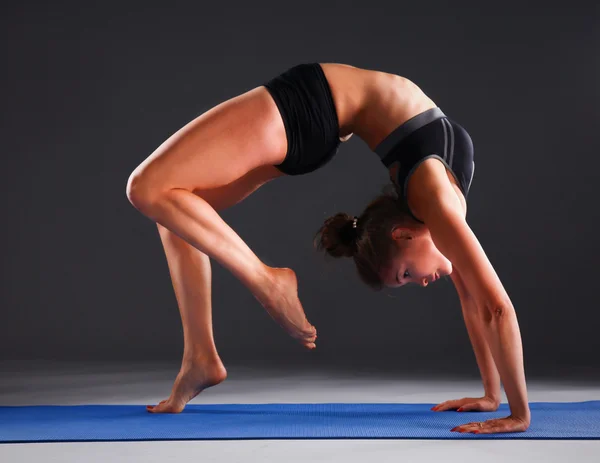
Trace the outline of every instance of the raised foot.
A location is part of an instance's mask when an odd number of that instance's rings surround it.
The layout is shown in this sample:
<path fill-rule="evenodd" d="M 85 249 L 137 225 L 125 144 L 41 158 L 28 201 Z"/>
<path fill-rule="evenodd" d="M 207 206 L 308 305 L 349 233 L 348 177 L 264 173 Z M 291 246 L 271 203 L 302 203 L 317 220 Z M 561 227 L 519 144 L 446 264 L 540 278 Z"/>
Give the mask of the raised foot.
<path fill-rule="evenodd" d="M 206 388 L 217 385 L 225 380 L 227 376 L 226 370 L 222 363 L 220 361 L 210 364 L 199 362 L 185 362 L 175 380 L 171 394 L 169 398 L 162 401 L 156 406 L 147 405 L 147 411 L 153 413 L 179 413 L 185 408 L 186 404 Z"/>
<path fill-rule="evenodd" d="M 289 335 L 296 339 L 308 349 L 314 349 L 317 336 L 316 328 L 308 322 L 303 308 L 298 296 L 298 288 L 297 277 L 294 271 L 288 268 L 269 268 L 269 286 L 263 289 L 262 294 L 255 296 L 263 306 L 267 312 Z"/>

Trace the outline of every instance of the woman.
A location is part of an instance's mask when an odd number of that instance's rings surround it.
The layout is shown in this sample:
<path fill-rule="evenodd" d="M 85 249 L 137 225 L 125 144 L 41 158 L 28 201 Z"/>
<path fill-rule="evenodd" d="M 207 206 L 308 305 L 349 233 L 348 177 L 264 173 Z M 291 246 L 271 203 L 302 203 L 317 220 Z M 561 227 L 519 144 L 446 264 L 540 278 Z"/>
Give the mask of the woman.
<path fill-rule="evenodd" d="M 171 136 L 134 170 L 128 180 L 127 195 L 132 205 L 157 224 L 178 301 L 184 332 L 183 362 L 170 397 L 148 411 L 179 413 L 197 393 L 226 379 L 226 372 L 214 344 L 211 315 L 211 278 L 210 257 L 216 260 L 242 281 L 271 316 L 292 336 L 308 349 L 315 349 L 316 329 L 307 320 L 298 296 L 296 275 L 291 269 L 267 267 L 216 212 L 236 204 L 265 183 L 280 176 L 306 174 L 320 168 L 335 155 L 341 142 L 356 134 L 378 153 L 398 188 L 399 198 L 389 194 L 375 200 L 356 221 L 341 213 L 328 220 L 320 230 L 318 246 L 335 255 L 353 255 L 362 279 L 374 288 L 417 283 L 424 286 L 442 276 L 450 275 L 456 286 L 484 382 L 486 395 L 479 399 L 466 398 L 437 405 L 434 410 L 462 409 L 496 411 L 500 401 L 500 381 L 502 377 L 512 413 L 510 417 L 455 427 L 458 432 L 510 432 L 526 430 L 530 422 L 519 329 L 512 303 L 465 219 L 467 193 L 474 169 L 471 139 L 463 128 L 449 119 L 415 84 L 400 76 L 333 63 L 297 65 L 267 83 L 220 104 L 196 118 Z"/>

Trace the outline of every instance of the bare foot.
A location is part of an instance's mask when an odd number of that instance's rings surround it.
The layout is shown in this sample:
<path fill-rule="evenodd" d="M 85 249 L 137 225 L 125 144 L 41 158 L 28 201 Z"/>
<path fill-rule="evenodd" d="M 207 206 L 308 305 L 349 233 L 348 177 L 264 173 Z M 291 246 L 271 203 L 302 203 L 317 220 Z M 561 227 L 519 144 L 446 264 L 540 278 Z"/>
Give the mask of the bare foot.
<path fill-rule="evenodd" d="M 227 371 L 219 359 L 217 362 L 190 362 L 184 361 L 180 371 L 176 378 L 170 397 L 162 401 L 157 406 L 146 406 L 148 412 L 155 413 L 179 413 L 185 408 L 186 404 L 206 388 L 216 385 L 224 381 L 227 376 Z"/>
<path fill-rule="evenodd" d="M 298 287 L 296 274 L 292 269 L 286 268 L 270 268 L 269 271 L 271 282 L 270 286 L 266 288 L 263 294 L 259 296 L 255 296 L 274 320 L 291 336 L 296 339 L 302 344 L 309 349 L 314 349 L 317 336 L 315 327 L 310 324 L 307 319 L 301 303 L 298 297 Z"/>

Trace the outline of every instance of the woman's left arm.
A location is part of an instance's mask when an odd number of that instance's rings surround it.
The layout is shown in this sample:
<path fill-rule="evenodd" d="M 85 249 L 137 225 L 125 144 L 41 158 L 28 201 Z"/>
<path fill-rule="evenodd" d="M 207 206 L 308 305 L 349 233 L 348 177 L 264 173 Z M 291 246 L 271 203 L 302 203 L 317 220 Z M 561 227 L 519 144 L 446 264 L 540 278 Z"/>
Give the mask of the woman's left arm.
<path fill-rule="evenodd" d="M 458 269 L 468 291 L 474 297 L 476 306 L 482 311 L 483 329 L 495 363 L 500 375 L 510 407 L 514 430 L 524 430 L 529 427 L 531 416 L 528 402 L 524 368 L 522 342 L 515 310 L 510 299 L 480 244 L 461 212 L 460 204 L 454 191 L 442 191 L 444 187 L 428 192 L 434 196 L 435 200 L 430 202 L 431 206 L 422 208 L 420 212 L 429 229 L 433 241 L 437 248 L 450 260 L 454 267 Z"/>

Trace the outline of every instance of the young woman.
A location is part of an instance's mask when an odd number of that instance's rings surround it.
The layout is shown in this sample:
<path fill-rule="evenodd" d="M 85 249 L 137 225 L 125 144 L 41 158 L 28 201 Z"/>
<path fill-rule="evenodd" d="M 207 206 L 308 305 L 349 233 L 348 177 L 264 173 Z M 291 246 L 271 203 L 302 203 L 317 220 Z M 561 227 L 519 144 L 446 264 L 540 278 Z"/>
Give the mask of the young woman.
<path fill-rule="evenodd" d="M 211 314 L 211 278 L 210 257 L 218 261 L 246 286 L 274 320 L 306 348 L 315 349 L 316 329 L 308 322 L 298 297 L 296 274 L 289 268 L 272 268 L 262 262 L 217 212 L 237 203 L 267 182 L 281 176 L 306 174 L 320 168 L 336 154 L 340 144 L 355 134 L 378 154 L 398 190 L 375 199 L 358 219 L 340 213 L 327 220 L 317 235 L 317 246 L 335 256 L 353 256 L 362 280 L 374 288 L 416 283 L 424 286 L 448 274 L 455 284 L 484 384 L 485 396 L 445 402 L 432 409 L 496 411 L 500 402 L 500 382 L 502 378 L 511 411 L 510 417 L 459 426 L 453 430 L 461 432 L 524 432 L 530 421 L 519 328 L 512 303 L 479 243 L 466 221 L 466 198 L 474 170 L 472 141 L 465 129 L 449 119 L 419 87 L 401 76 L 339 64 L 312 63 L 295 66 L 267 83 L 220 104 L 188 123 L 164 142 L 130 174 L 126 193 L 132 205 L 158 225 L 178 303 L 184 330 L 184 351 L 182 364 L 170 397 L 148 411 L 179 413 L 197 393 L 226 379 L 226 372 L 214 344 Z"/>

